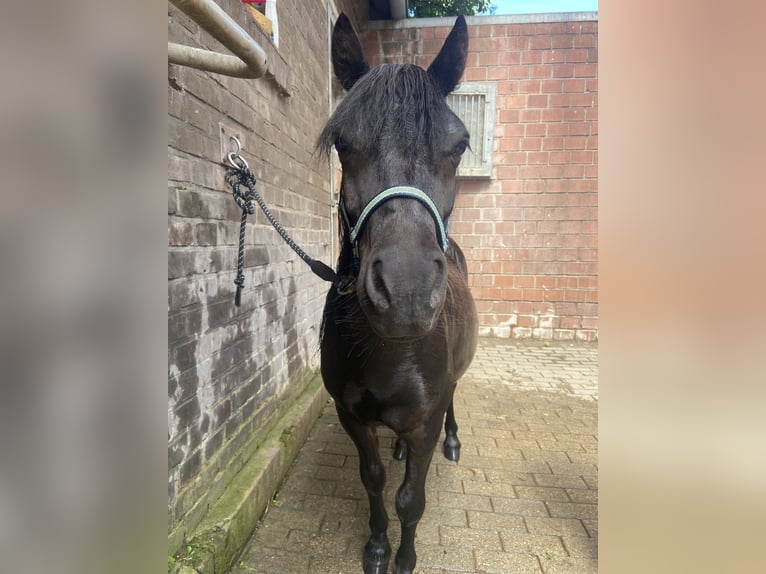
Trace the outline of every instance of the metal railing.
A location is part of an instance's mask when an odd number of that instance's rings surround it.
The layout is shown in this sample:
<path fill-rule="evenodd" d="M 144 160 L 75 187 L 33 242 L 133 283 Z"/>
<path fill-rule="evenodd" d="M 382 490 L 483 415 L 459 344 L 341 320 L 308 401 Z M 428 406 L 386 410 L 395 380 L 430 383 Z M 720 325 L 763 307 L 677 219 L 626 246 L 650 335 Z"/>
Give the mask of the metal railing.
<path fill-rule="evenodd" d="M 267 59 L 265 51 L 247 32 L 212 0 L 168 0 L 198 24 L 232 52 L 234 56 L 203 49 L 168 42 L 168 63 L 187 66 L 206 71 L 242 78 L 259 78 L 267 72 Z"/>

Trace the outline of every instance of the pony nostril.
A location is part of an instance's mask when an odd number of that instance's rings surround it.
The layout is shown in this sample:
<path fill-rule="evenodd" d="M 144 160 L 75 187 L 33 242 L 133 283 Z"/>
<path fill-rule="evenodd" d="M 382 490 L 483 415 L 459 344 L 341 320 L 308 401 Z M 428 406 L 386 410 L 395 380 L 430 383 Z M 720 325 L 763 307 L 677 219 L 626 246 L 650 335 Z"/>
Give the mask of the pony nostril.
<path fill-rule="evenodd" d="M 391 305 L 391 295 L 385 282 L 383 275 L 383 263 L 380 259 L 373 262 L 365 280 L 365 285 L 368 297 L 378 311 L 384 311 Z"/>
<path fill-rule="evenodd" d="M 445 261 L 441 258 L 434 260 L 435 268 L 435 272 L 432 291 L 429 300 L 429 304 L 432 309 L 437 309 L 442 303 L 446 295 L 446 280 Z"/>

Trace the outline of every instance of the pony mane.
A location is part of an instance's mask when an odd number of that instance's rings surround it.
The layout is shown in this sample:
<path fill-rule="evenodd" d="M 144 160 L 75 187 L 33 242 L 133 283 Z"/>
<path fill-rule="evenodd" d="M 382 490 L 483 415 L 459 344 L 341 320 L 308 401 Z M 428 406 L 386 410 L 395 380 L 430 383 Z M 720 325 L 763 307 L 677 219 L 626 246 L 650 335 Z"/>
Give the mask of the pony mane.
<path fill-rule="evenodd" d="M 428 74 L 423 68 L 410 64 L 381 64 L 360 78 L 339 104 L 318 138 L 317 148 L 329 153 L 337 138 L 341 137 L 354 145 L 360 152 L 369 153 L 389 138 L 396 138 L 396 146 L 407 154 L 433 140 L 433 127 L 439 122 L 437 116 L 447 109 L 444 100 Z"/>

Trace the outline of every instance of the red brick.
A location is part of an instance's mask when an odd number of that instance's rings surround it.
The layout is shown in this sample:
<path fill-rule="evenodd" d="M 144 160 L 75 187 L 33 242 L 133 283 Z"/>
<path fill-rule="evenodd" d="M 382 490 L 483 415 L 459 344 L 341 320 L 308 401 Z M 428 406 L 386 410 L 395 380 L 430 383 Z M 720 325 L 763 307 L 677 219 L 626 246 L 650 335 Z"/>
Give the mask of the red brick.
<path fill-rule="evenodd" d="M 570 136 L 565 139 L 565 143 L 564 145 L 565 149 L 574 150 L 582 150 L 586 149 L 586 137 L 582 136 Z"/>
<path fill-rule="evenodd" d="M 488 81 L 505 80 L 509 78 L 509 67 L 505 66 L 495 66 L 487 69 L 486 77 Z"/>
<path fill-rule="evenodd" d="M 499 96 L 519 93 L 519 82 L 516 80 L 511 80 L 507 81 L 497 81 L 497 92 Z"/>
<path fill-rule="evenodd" d="M 476 67 L 480 65 L 479 64 L 480 54 L 473 52 L 469 52 L 466 57 L 466 68 Z M 426 56 L 422 56 L 425 58 L 429 58 L 433 61 L 433 56 L 430 55 Z M 427 65 L 426 68 L 427 70 Z"/>
<path fill-rule="evenodd" d="M 539 207 L 529 207 L 523 209 L 523 216 L 524 220 L 528 221 L 535 220 L 543 220 L 545 217 L 544 209 Z M 535 226 L 535 231 L 539 233 L 540 232 L 539 223 Z"/>
<path fill-rule="evenodd" d="M 517 288 L 531 288 L 535 286 L 535 278 L 532 276 L 521 275 L 513 276 L 513 286 Z"/>
<path fill-rule="evenodd" d="M 545 178 L 558 178 L 562 177 L 562 170 L 567 168 L 559 166 L 542 166 L 540 169 L 540 177 Z"/>
<path fill-rule="evenodd" d="M 536 179 L 541 177 L 541 170 L 540 166 L 520 166 L 518 169 L 518 177 L 521 179 Z"/>
<path fill-rule="evenodd" d="M 550 220 L 542 218 L 542 220 L 538 222 L 537 228 L 537 232 L 541 234 L 558 234 L 561 221 L 555 220 Z M 550 239 L 557 239 L 557 237 L 553 237 Z"/>
<path fill-rule="evenodd" d="M 530 50 L 539 50 L 550 49 L 551 45 L 551 40 L 550 36 L 532 36 L 529 40 L 529 44 L 528 46 Z"/>
<path fill-rule="evenodd" d="M 569 134 L 569 126 L 566 122 L 558 123 L 547 123 L 547 136 L 565 136 Z"/>
<path fill-rule="evenodd" d="M 502 272 L 505 274 L 517 274 L 521 272 L 522 268 L 522 262 L 518 261 L 502 261 Z"/>
<path fill-rule="evenodd" d="M 582 34 L 574 37 L 574 47 L 579 48 L 587 48 L 596 47 L 596 36 L 591 34 Z"/>
<path fill-rule="evenodd" d="M 588 63 L 579 63 L 575 65 L 574 73 L 575 77 L 596 77 L 597 68 L 596 64 Z"/>
<path fill-rule="evenodd" d="M 525 123 L 535 123 L 540 122 L 540 116 L 541 118 L 540 110 L 532 109 L 522 109 L 519 113 L 519 121 Z"/>
<path fill-rule="evenodd" d="M 558 94 L 563 92 L 563 81 L 558 79 L 551 80 L 545 80 L 541 81 L 541 91 L 544 93 Z"/>
<path fill-rule="evenodd" d="M 501 181 L 501 188 L 504 193 L 514 190 L 513 184 L 518 180 L 518 167 L 514 166 L 495 166 L 495 177 Z"/>
<path fill-rule="evenodd" d="M 498 151 L 503 152 L 514 151 L 518 151 L 525 140 L 518 138 L 505 137 L 500 140 L 498 147 Z"/>
<path fill-rule="evenodd" d="M 587 276 L 583 277 L 577 277 L 577 287 L 580 289 L 589 290 L 598 288 L 598 277 L 594 276 Z"/>
<path fill-rule="evenodd" d="M 551 35 L 552 27 L 552 23 L 536 23 L 534 30 L 535 35 Z"/>
<path fill-rule="evenodd" d="M 565 58 L 566 51 L 562 50 L 546 50 L 542 52 L 542 60 L 544 64 L 560 64 L 566 62 L 566 56 Z M 555 68 L 553 72 L 555 75 Z"/>
<path fill-rule="evenodd" d="M 495 128 L 496 132 L 500 132 L 504 135 L 499 137 L 507 137 L 511 138 L 518 137 L 523 137 L 525 133 L 525 127 L 517 123 L 511 123 L 500 126 L 496 124 Z"/>
<path fill-rule="evenodd" d="M 504 51 L 499 54 L 499 59 L 498 61 L 499 65 L 506 66 L 516 65 L 520 64 L 522 60 L 522 56 L 523 52 L 517 51 Z"/>
<path fill-rule="evenodd" d="M 563 81 L 564 92 L 571 93 L 581 93 L 586 91 L 586 79 L 569 79 Z"/>
<path fill-rule="evenodd" d="M 581 33 L 586 34 L 593 34 L 597 32 L 598 24 L 596 21 L 585 21 L 581 23 Z"/>
<path fill-rule="evenodd" d="M 537 225 L 535 221 L 531 221 L 517 220 L 514 225 L 514 233 L 519 235 L 530 234 L 535 234 Z M 529 251 L 526 249 L 521 249 L 516 252 L 525 256 L 529 256 Z"/>
<path fill-rule="evenodd" d="M 578 253 L 578 249 L 574 248 L 557 248 L 557 260 L 562 262 L 569 261 L 577 261 Z"/>
<path fill-rule="evenodd" d="M 545 191 L 545 181 L 537 179 L 533 179 L 524 181 L 523 191 L 527 194 L 536 194 Z M 524 195 L 519 201 L 520 206 L 524 201 L 524 205 L 540 205 L 540 202 L 537 196 Z"/>
<path fill-rule="evenodd" d="M 595 61 L 588 59 L 588 49 L 573 49 L 565 51 L 566 62 L 582 62 Z"/>
<path fill-rule="evenodd" d="M 546 64 L 542 64 L 540 65 L 533 65 L 529 66 L 529 78 L 548 78 L 552 77 L 553 71 L 553 66 Z"/>
<path fill-rule="evenodd" d="M 534 137 L 527 137 L 520 140 L 521 149 L 525 151 L 538 151 L 541 149 L 543 140 L 542 138 Z"/>
<path fill-rule="evenodd" d="M 581 324 L 582 329 L 594 329 L 598 327 L 598 317 L 583 317 Z"/>
<path fill-rule="evenodd" d="M 466 70 L 463 77 L 464 81 L 487 81 L 487 68 L 471 68 Z"/>
<path fill-rule="evenodd" d="M 564 137 L 549 137 L 542 140 L 542 150 L 562 150 L 564 147 Z"/>
<path fill-rule="evenodd" d="M 562 172 L 561 177 L 568 178 L 580 178 L 584 177 L 584 167 L 577 165 L 565 165 Z"/>
<path fill-rule="evenodd" d="M 496 66 L 499 61 L 499 54 L 496 52 L 485 52 L 483 53 L 479 53 L 479 59 L 478 65 L 483 66 Z"/>
<path fill-rule="evenodd" d="M 510 96 L 506 96 L 504 99 L 504 103 L 506 107 L 511 108 L 524 108 L 527 102 L 527 96 L 521 95 L 514 95 Z"/>
<path fill-rule="evenodd" d="M 509 193 L 518 193 L 522 191 L 523 184 L 519 180 L 518 174 L 511 179 L 501 181 L 501 189 L 504 194 Z M 517 174 L 520 168 L 517 166 L 508 166 L 514 169 Z"/>
<path fill-rule="evenodd" d="M 521 52 L 521 64 L 541 64 L 543 61 L 543 52 L 540 50 L 530 50 Z"/>
<path fill-rule="evenodd" d="M 573 106 L 592 107 L 594 104 L 595 96 L 590 93 L 584 93 L 580 94 L 570 94 L 570 105 Z"/>
<path fill-rule="evenodd" d="M 557 63 L 551 66 L 551 71 L 552 77 L 559 78 L 573 78 L 576 74 L 575 65 L 571 63 Z"/>
<path fill-rule="evenodd" d="M 520 116 L 520 111 L 515 109 L 506 109 L 500 111 L 500 123 L 518 123 Z"/>
<path fill-rule="evenodd" d="M 540 93 L 541 87 L 541 80 L 521 80 L 518 84 L 518 91 L 521 93 L 532 94 L 536 93 Z"/>
<path fill-rule="evenodd" d="M 571 153 L 571 162 L 579 164 L 589 164 L 593 163 L 593 152 L 589 151 L 577 151 Z"/>
<path fill-rule="evenodd" d="M 522 65 L 512 65 L 507 67 L 507 75 L 506 79 L 516 79 L 529 78 L 531 69 L 530 66 Z"/>
<path fill-rule="evenodd" d="M 541 115 L 541 120 L 544 122 L 561 122 L 563 119 L 563 109 L 553 109 L 549 108 L 547 109 L 543 109 Z"/>
<path fill-rule="evenodd" d="M 576 41 L 580 36 L 562 35 L 552 36 L 552 49 L 565 49 L 574 48 L 576 45 Z"/>
<path fill-rule="evenodd" d="M 533 289 L 523 289 L 523 299 L 530 301 L 543 301 L 543 290 L 541 289 L 531 288 Z"/>
<path fill-rule="evenodd" d="M 510 152 L 502 154 L 496 154 L 497 159 L 498 163 L 513 165 L 523 165 L 527 164 L 527 153 L 523 151 L 517 152 Z"/>
<path fill-rule="evenodd" d="M 565 301 L 572 302 L 580 302 L 584 301 L 585 292 L 580 290 L 567 290 L 564 297 Z M 568 265 L 577 265 L 577 263 L 571 263 Z"/>
<path fill-rule="evenodd" d="M 560 327 L 563 329 L 579 329 L 581 325 L 581 318 L 573 316 L 561 316 L 560 319 Z"/>
<path fill-rule="evenodd" d="M 502 299 L 505 300 L 514 301 L 519 300 L 523 298 L 523 290 L 514 288 L 503 288 L 502 291 Z"/>

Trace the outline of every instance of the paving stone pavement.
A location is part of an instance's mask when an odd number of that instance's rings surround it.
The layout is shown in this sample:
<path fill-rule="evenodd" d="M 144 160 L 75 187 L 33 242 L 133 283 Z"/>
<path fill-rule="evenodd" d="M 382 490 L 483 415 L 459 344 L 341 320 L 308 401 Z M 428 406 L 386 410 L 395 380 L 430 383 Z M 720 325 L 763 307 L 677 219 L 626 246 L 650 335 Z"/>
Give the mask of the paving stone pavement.
<path fill-rule="evenodd" d="M 417 574 L 473 573 L 478 574 L 589 574 L 597 572 L 597 406 L 597 345 L 590 343 L 549 343 L 482 338 L 472 366 L 460 381 L 454 399 L 462 449 L 459 463 L 447 461 L 437 448 L 427 482 L 427 507 L 417 531 Z M 330 400 L 231 574 L 361 574 L 361 553 L 368 536 L 368 502 L 358 474 L 358 459 L 354 446 L 341 427 Z M 389 537 L 395 554 L 399 537 L 399 526 L 394 507 L 394 495 L 403 477 L 404 463 L 391 459 L 394 434 L 381 426 L 379 433 L 383 461 L 387 461 L 386 506 L 390 516 Z"/>

